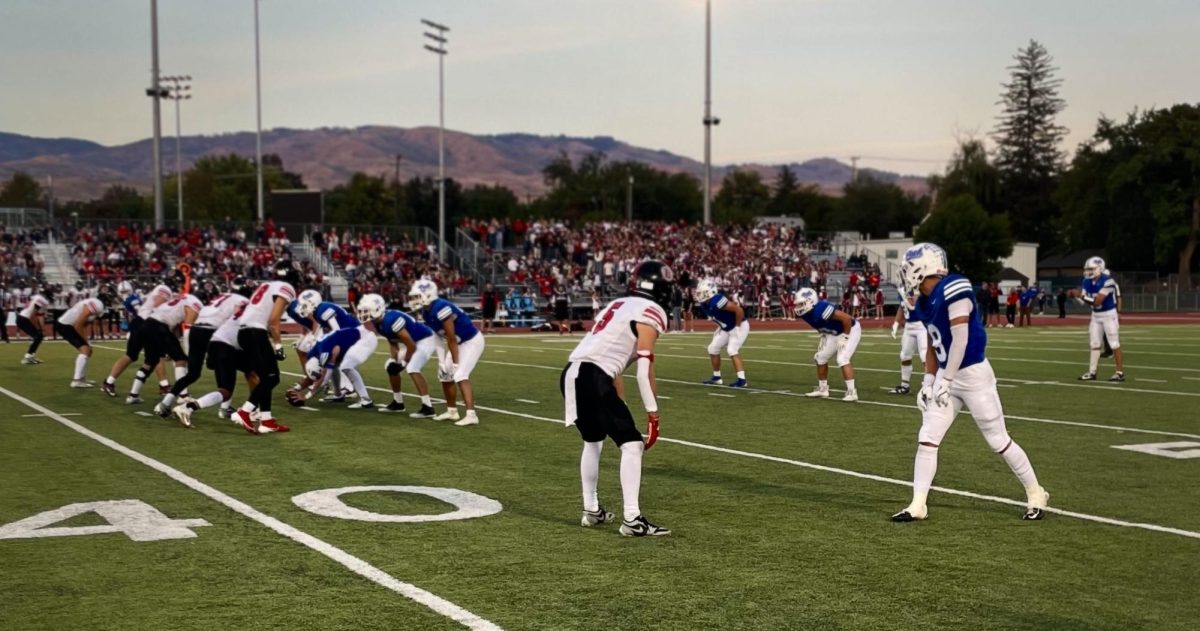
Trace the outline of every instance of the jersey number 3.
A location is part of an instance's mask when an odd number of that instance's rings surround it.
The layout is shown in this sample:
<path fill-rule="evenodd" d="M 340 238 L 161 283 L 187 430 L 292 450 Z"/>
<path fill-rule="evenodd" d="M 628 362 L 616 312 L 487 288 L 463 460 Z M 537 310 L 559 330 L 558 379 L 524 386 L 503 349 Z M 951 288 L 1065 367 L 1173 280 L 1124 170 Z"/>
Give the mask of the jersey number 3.
<path fill-rule="evenodd" d="M 591 333 L 596 334 L 602 331 L 606 327 L 613 317 L 615 313 L 622 305 L 624 301 L 618 301 L 611 304 L 602 317 L 594 326 Z"/>

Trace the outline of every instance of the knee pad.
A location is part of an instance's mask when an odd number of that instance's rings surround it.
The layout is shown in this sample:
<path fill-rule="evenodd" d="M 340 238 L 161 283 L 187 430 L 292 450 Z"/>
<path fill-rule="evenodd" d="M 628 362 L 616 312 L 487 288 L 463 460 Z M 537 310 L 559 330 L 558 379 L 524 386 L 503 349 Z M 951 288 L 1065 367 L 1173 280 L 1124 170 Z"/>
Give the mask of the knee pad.
<path fill-rule="evenodd" d="M 149 378 L 150 371 L 144 367 L 139 369 L 135 374 L 135 378 L 139 381 L 144 382 Z"/>
<path fill-rule="evenodd" d="M 401 375 L 403 371 L 403 367 L 400 363 L 396 362 L 388 362 L 386 369 L 388 376 L 397 376 Z"/>
<path fill-rule="evenodd" d="M 940 445 L 954 420 L 955 415 L 952 408 L 932 408 L 923 414 L 921 427 L 918 434 L 918 442 L 936 445 Z"/>
<path fill-rule="evenodd" d="M 1005 449 L 1011 441 L 1002 418 L 978 424 L 988 446 L 994 451 L 998 453 Z"/>

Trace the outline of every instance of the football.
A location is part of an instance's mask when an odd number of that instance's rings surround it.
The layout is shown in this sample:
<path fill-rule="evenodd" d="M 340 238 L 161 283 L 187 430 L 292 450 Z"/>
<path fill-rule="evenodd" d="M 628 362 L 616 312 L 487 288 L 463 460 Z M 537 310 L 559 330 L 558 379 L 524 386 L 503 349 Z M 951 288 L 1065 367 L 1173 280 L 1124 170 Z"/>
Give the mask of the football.
<path fill-rule="evenodd" d="M 288 390 L 285 396 L 288 403 L 294 407 L 304 407 L 306 399 L 304 396 L 303 391 L 297 390 Z"/>

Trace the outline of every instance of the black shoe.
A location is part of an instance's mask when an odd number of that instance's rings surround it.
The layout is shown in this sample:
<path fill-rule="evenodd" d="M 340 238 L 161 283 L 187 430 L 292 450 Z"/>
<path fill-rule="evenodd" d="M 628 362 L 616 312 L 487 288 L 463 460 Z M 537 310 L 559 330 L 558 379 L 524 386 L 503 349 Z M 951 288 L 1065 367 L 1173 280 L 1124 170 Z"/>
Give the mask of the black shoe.
<path fill-rule="evenodd" d="M 1114 353 L 1111 351 L 1105 351 L 1101 353 L 1100 358 L 1108 358 L 1112 357 Z"/>
<path fill-rule="evenodd" d="M 908 523 L 918 521 L 927 518 L 927 512 L 923 515 L 914 515 L 910 509 L 907 508 L 895 514 L 890 518 L 892 522 L 901 523 Z"/>
<path fill-rule="evenodd" d="M 603 506 L 598 506 L 597 511 L 592 511 L 584 510 L 581 519 L 581 526 L 586 527 L 590 527 L 606 523 L 613 521 L 615 517 L 613 513 L 606 511 Z"/>
<path fill-rule="evenodd" d="M 1045 511 L 1041 508 L 1031 507 L 1023 514 L 1022 519 L 1025 520 L 1042 520 L 1045 515 Z"/>
<path fill-rule="evenodd" d="M 1096 373 L 1092 372 L 1088 372 L 1078 377 L 1078 380 L 1083 381 L 1095 381 L 1097 377 L 1096 378 Z"/>
<path fill-rule="evenodd" d="M 909 386 L 905 385 L 899 385 L 887 392 L 890 394 L 901 395 L 905 395 L 910 394 L 911 391 Z"/>
<path fill-rule="evenodd" d="M 418 411 L 410 414 L 410 418 L 417 418 L 422 419 L 433 418 L 437 412 L 430 406 L 422 405 Z"/>
<path fill-rule="evenodd" d="M 1125 377 L 1123 372 L 1117 372 L 1108 379 L 1109 382 L 1125 382 Z"/>
<path fill-rule="evenodd" d="M 380 412 L 401 412 L 405 410 L 405 404 L 394 400 L 385 406 L 378 408 Z"/>
<path fill-rule="evenodd" d="M 100 388 L 103 393 L 110 397 L 117 397 L 117 392 L 115 389 L 115 384 L 110 384 L 106 382 L 102 382 Z"/>
<path fill-rule="evenodd" d="M 633 520 L 624 520 L 619 530 L 623 536 L 635 537 L 654 536 L 663 536 L 672 534 L 670 530 L 650 523 L 644 516 L 640 515 Z"/>

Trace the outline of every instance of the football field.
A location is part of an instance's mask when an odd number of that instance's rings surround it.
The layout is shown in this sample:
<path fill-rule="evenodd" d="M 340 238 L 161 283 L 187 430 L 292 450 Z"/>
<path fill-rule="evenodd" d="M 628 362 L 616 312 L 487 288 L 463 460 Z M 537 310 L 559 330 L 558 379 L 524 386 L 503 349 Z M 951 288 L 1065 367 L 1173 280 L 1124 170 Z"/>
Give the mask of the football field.
<path fill-rule="evenodd" d="M 1200 326 L 1123 326 L 1127 383 L 1076 382 L 1087 361 L 1085 327 L 990 330 L 988 354 L 997 375 L 1011 435 L 1026 449 L 1050 498 L 1051 513 L 1041 522 L 1021 521 L 1025 493 L 1002 460 L 990 451 L 968 415 L 961 415 L 943 443 L 927 522 L 894 525 L 888 517 L 908 504 L 919 414 L 914 399 L 885 392 L 898 382 L 898 343 L 883 330 L 867 330 L 856 356 L 859 403 L 803 398 L 814 385 L 814 333 L 752 331 L 743 351 L 751 389 L 706 386 L 708 323 L 703 333 L 665 335 L 656 349 L 663 438 L 645 457 L 641 508 L 649 519 L 675 531 L 668 538 L 622 538 L 614 525 L 580 528 L 579 433 L 563 426 L 558 376 L 578 336 L 492 335 L 474 376 L 481 426 L 471 427 L 325 405 L 299 411 L 284 404 L 282 389 L 300 377 L 293 358 L 276 395 L 276 413 L 293 431 L 254 437 L 208 410 L 196 414 L 192 431 L 152 415 L 153 398 L 135 407 L 92 390 L 67 388 L 75 350 L 59 342 L 43 345 L 41 366 L 19 365 L 25 344 L 0 345 L 0 629 L 655 629 L 1195 629 L 1200 616 Z M 600 500 L 619 516 L 618 450 L 610 442 L 601 461 Z M 87 377 L 100 381 L 124 347 L 99 341 Z M 379 356 L 362 370 L 379 403 L 388 401 L 382 344 Z M 635 419 L 645 422 L 633 383 L 627 384 Z M 212 389 L 207 373 L 192 394 Z M 1102 360 L 1100 379 L 1112 374 L 1111 360 Z M 829 385 L 843 387 L 835 368 Z M 132 369 L 118 383 L 127 390 Z"/>

